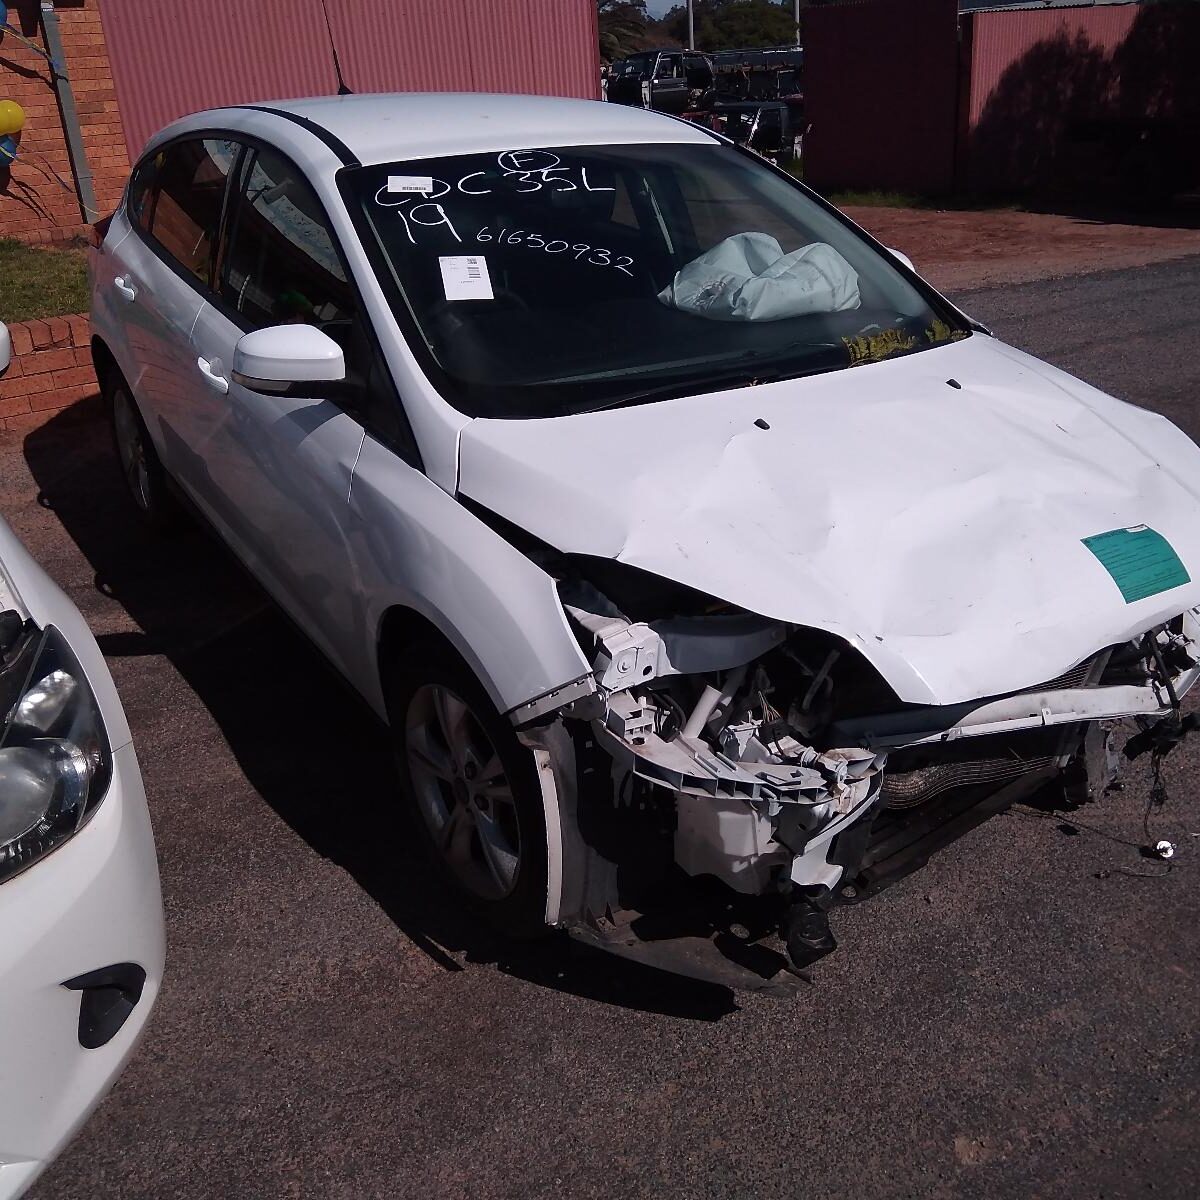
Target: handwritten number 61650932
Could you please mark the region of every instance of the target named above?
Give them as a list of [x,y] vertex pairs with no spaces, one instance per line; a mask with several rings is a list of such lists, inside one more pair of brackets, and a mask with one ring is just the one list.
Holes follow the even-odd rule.
[[631,256],[618,256],[614,259],[611,250],[582,243],[571,243],[563,239],[552,239],[548,241],[539,234],[522,230],[510,231],[504,227],[494,234],[489,226],[485,226],[476,231],[475,240],[480,243],[494,243],[498,245],[523,246],[550,254],[572,254],[577,261],[584,261],[592,265],[610,267],[633,278],[633,273],[629,268],[635,263]]

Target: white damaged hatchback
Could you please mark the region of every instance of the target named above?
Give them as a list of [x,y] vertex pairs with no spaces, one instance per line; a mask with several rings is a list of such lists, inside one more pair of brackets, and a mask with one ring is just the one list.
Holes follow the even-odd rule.
[[133,499],[152,522],[165,523],[177,492],[196,508],[391,727],[414,825],[462,895],[501,928],[522,936],[553,925],[627,956],[746,986],[772,986],[833,948],[829,910],[873,893],[988,813],[1050,783],[1086,797],[1111,782],[1113,720],[1138,719],[1137,749],[1161,753],[1184,732],[1179,700],[1196,679],[1200,556],[1200,450],[1172,425],[1004,345],[929,287],[907,265],[790,177],[710,132],[670,118],[608,105],[522,96],[346,96],[218,110],[189,117],[153,138],[93,259],[94,351]]

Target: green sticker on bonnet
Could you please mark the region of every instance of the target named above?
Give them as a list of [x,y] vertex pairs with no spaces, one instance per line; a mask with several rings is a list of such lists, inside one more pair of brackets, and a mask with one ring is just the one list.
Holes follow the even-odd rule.
[[1175,551],[1161,534],[1145,526],[1137,526],[1104,532],[1081,540],[1097,558],[1120,589],[1127,604],[1190,582],[1190,576]]

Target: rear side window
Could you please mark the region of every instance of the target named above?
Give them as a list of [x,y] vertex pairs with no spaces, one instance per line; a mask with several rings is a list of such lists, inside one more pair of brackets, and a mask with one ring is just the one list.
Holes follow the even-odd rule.
[[237,204],[232,213],[220,284],[221,297],[253,328],[290,323],[313,324],[337,337],[336,327],[350,323],[356,307],[323,208],[311,187],[291,161],[265,147],[248,154],[238,186]]
[[235,142],[223,139],[197,139],[173,143],[139,166],[130,189],[131,217],[180,267],[206,285],[210,282],[213,250],[218,234],[227,180],[236,162],[240,146]]

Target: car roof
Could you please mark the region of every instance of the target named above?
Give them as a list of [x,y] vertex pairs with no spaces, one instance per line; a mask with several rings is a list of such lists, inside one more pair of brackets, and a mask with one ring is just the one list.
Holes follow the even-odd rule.
[[317,125],[345,145],[360,163],[368,164],[409,159],[546,146],[656,143],[688,143],[713,144],[720,140],[694,124],[636,108],[606,102],[538,96],[477,93],[396,93],[392,94],[357,94],[271,102],[254,105],[259,110],[275,110]]

